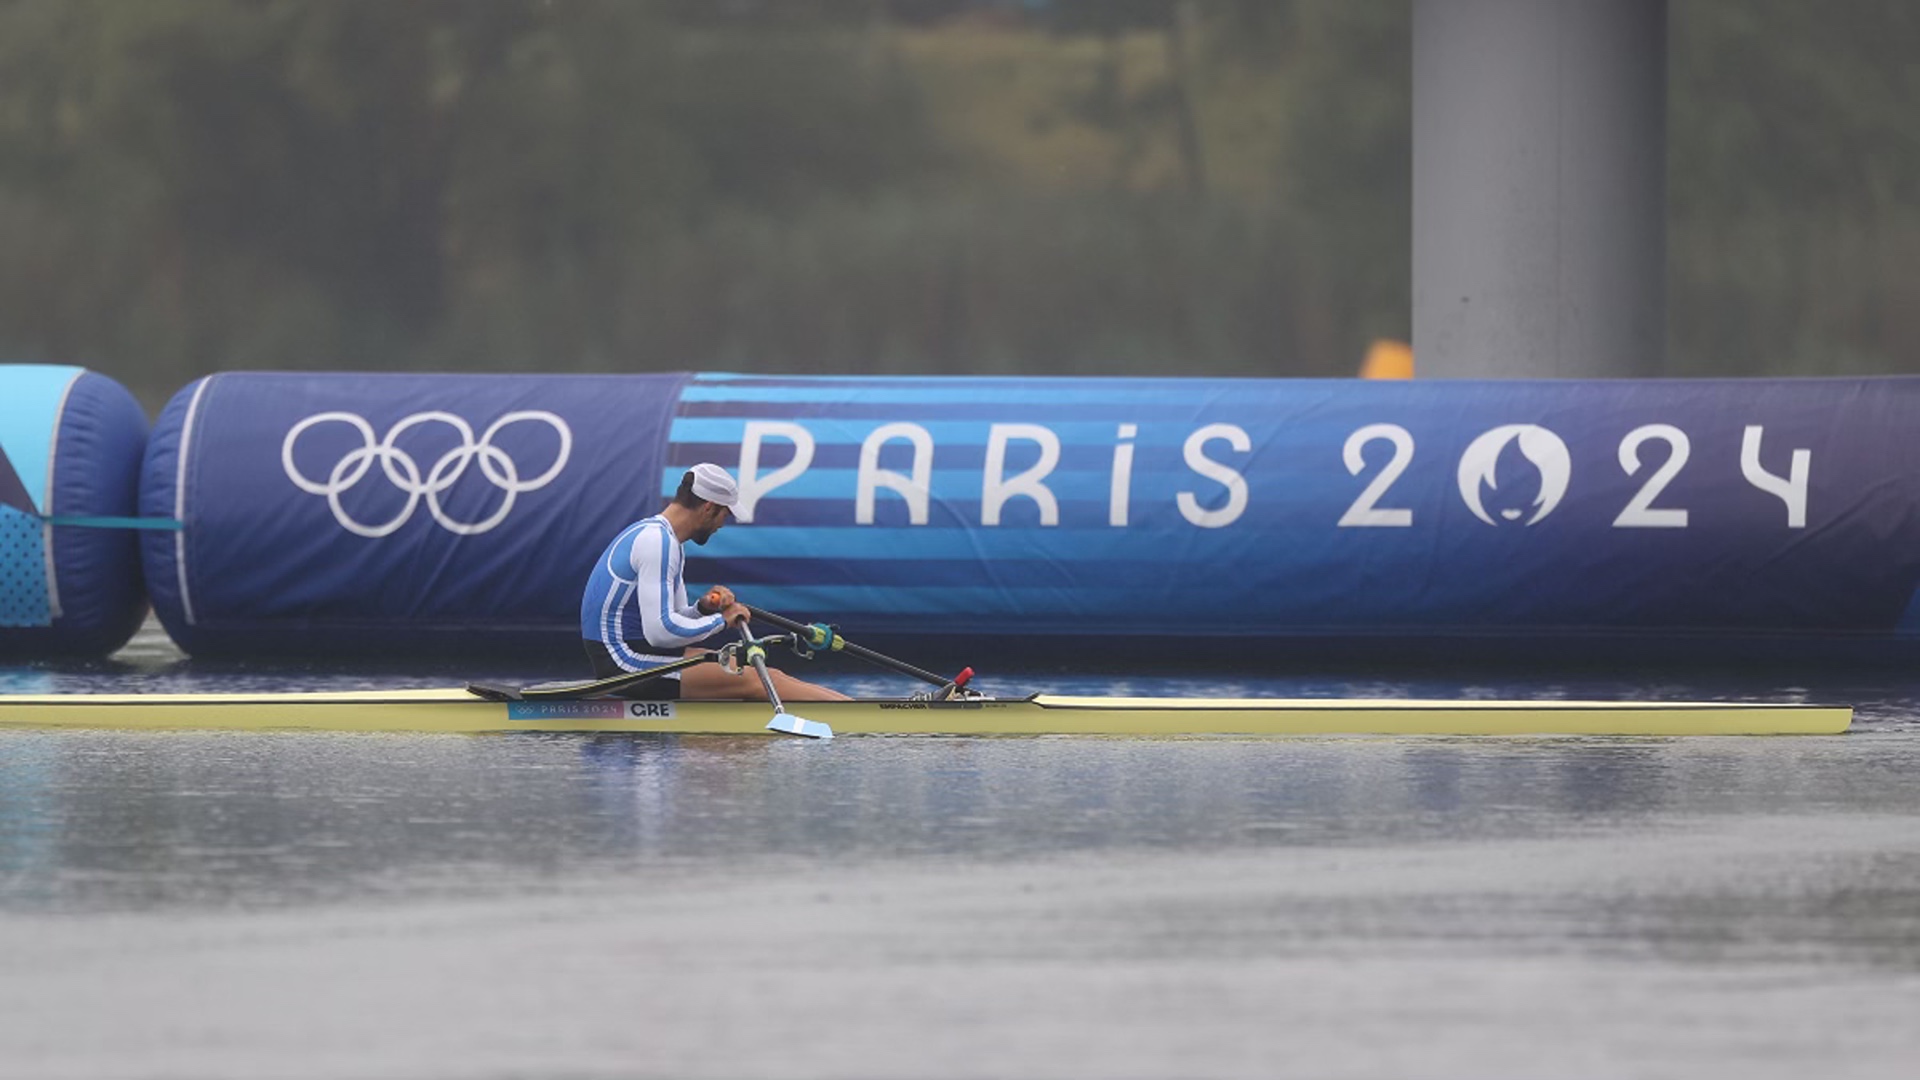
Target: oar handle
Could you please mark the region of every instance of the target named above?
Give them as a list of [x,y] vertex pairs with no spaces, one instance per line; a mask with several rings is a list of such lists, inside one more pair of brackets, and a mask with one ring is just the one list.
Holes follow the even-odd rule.
[[752,617],[793,632],[813,647],[847,652],[884,667],[941,687],[964,687],[974,674],[971,668],[966,668],[957,676],[948,678],[847,641],[834,632],[829,641],[822,641],[815,627],[751,605],[746,606]]

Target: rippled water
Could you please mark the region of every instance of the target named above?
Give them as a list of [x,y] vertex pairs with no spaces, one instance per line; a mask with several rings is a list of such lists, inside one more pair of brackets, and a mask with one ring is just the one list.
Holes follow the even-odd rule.
[[[895,1076],[1912,1076],[1920,1040],[1920,687],[1883,676],[1665,676],[1650,681],[1591,674],[1470,679],[1271,676],[1119,680],[1011,677],[993,688],[1180,694],[1721,697],[1854,702],[1857,731],[1844,737],[1749,739],[835,739],[237,733],[0,732],[0,1077]],[[434,684],[448,673],[205,668],[183,663],[150,633],[115,664],[0,670],[0,690]],[[855,690],[903,689],[841,668],[831,682]]]

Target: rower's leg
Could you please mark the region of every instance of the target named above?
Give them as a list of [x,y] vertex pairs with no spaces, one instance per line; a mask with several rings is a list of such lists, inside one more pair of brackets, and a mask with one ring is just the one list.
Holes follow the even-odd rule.
[[[767,700],[765,690],[758,678],[750,672],[737,676],[728,673],[717,665],[707,664],[688,669],[681,674],[681,697],[685,700]],[[783,702],[847,700],[847,696],[825,687],[802,680],[770,667],[768,671]]]
[[768,672],[772,677],[778,694],[784,702],[807,701],[835,701],[850,700],[849,696],[829,688],[797,678],[770,667]]

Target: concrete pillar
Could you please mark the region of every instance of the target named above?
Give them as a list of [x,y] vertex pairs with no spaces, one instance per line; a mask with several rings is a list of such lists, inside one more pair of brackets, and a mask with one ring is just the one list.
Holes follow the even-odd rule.
[[1665,339],[1665,169],[1667,0],[1413,0],[1413,345],[1419,377],[1602,377],[1658,374],[1663,366]]

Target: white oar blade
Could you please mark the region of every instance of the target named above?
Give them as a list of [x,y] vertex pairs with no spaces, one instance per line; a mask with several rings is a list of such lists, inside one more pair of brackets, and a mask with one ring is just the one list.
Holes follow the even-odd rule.
[[766,728],[770,730],[814,739],[830,739],[834,736],[829,724],[808,720],[782,711],[776,713]]

